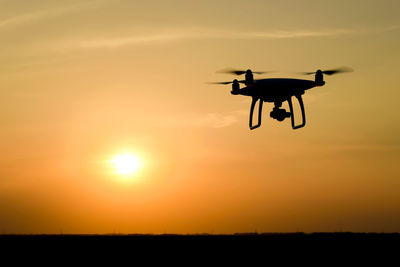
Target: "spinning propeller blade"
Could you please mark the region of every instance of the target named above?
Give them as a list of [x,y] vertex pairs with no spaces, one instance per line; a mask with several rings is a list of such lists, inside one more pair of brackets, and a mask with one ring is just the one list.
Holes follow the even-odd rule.
[[[238,76],[241,75],[245,74],[248,71],[244,70],[241,70],[228,68],[226,69],[225,69],[217,71],[217,73],[222,73],[238,75]],[[253,74],[263,74],[272,72],[273,71],[268,71],[258,72],[252,71]]]
[[[349,72],[353,72],[353,69],[346,67],[342,67],[340,68],[329,70],[323,70],[322,73],[328,75],[332,75],[336,74]],[[317,72],[302,72],[299,74],[308,75],[314,74]]]
[[224,85],[234,83],[232,82],[207,82],[207,84],[220,84]]
[[[224,85],[233,83],[233,81],[229,81],[227,82],[207,82],[207,84],[220,84]],[[245,81],[243,80],[237,82],[241,83],[245,83]]]

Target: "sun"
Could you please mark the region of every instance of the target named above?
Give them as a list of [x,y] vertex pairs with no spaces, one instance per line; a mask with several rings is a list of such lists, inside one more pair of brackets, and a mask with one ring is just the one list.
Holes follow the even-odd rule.
[[140,159],[136,156],[132,154],[122,154],[114,157],[111,161],[114,166],[115,171],[117,174],[124,175],[132,175],[136,173],[140,167],[141,165]]

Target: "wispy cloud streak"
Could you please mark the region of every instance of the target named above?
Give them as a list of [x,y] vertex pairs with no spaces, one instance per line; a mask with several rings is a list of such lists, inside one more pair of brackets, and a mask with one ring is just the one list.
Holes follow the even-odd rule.
[[194,124],[195,126],[204,127],[221,128],[230,126],[237,122],[237,120],[236,116],[230,115],[224,115],[212,113],[208,114],[203,117],[198,118],[194,120]]
[[44,19],[46,19],[59,16],[69,12],[72,12],[91,7],[95,4],[98,4],[105,1],[99,0],[97,1],[90,1],[82,2],[70,5],[51,8],[34,12],[17,15],[0,21],[0,30],[5,29],[12,26],[22,25],[29,22]]
[[172,127],[184,127],[207,128],[222,128],[231,126],[238,122],[239,118],[243,116],[243,114],[248,114],[248,111],[238,110],[239,111],[234,111],[227,114],[214,113],[200,114],[190,114],[173,116],[165,118],[157,125]]
[[245,40],[282,39],[306,38],[313,37],[337,37],[349,35],[375,34],[398,29],[398,26],[391,26],[393,27],[366,29],[338,29],[316,30],[304,30],[282,31],[261,31],[247,32],[207,29],[196,28],[177,31],[178,30],[163,31],[162,33],[148,34],[134,34],[117,38],[103,38],[81,41],[78,45],[85,48],[93,48],[100,47],[109,48],[134,45],[157,43],[164,43],[195,39],[240,39]]

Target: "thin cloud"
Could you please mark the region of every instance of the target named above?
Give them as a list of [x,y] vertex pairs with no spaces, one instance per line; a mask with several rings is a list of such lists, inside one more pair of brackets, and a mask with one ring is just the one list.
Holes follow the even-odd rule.
[[160,122],[159,126],[178,127],[186,127],[209,128],[221,128],[228,127],[234,124],[238,121],[238,117],[235,111],[230,114],[209,113],[207,114],[193,114],[174,116],[166,118],[161,122]]
[[366,155],[370,155],[370,153],[390,153],[397,152],[400,150],[400,146],[395,144],[390,145],[388,144],[378,144],[380,143],[375,144],[371,143],[372,144],[359,144],[356,143],[352,144],[344,144],[332,146],[325,147],[324,150],[331,153],[342,153],[348,155],[348,153],[358,153]]
[[141,44],[166,42],[177,41],[183,39],[188,39],[189,36],[181,33],[164,33],[166,34],[143,35],[137,35],[128,37],[118,38],[108,38],[85,41],[83,41],[78,45],[85,48],[96,47],[119,47],[129,45]]
[[239,120],[235,117],[237,116],[229,115],[223,115],[214,113],[210,113],[194,121],[195,126],[204,127],[221,128],[230,126],[237,122]]
[[0,21],[0,29],[4,29],[13,26],[22,25],[32,21],[51,18],[59,16],[69,12],[73,12],[76,11],[93,6],[93,4],[98,4],[105,1],[104,0],[100,1],[89,1],[73,4],[74,5],[56,7],[34,12],[22,14]]
[[196,28],[178,31],[174,30],[158,33],[146,35],[142,35],[138,34],[116,38],[103,38],[80,41],[78,44],[79,47],[88,48],[116,48],[124,46],[158,43],[164,43],[198,39],[239,39],[246,40],[289,39],[300,38],[323,37],[337,37],[349,35],[377,34],[398,29],[398,26],[390,26],[392,27],[380,28],[358,29],[338,29],[316,30],[304,30],[282,31],[261,31],[247,32],[220,30]]

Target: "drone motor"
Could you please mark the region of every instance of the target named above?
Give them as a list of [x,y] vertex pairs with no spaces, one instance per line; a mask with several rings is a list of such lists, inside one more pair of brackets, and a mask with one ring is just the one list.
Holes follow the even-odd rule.
[[239,81],[236,78],[234,81],[233,79],[232,85],[232,89],[231,94],[235,95],[238,94],[238,93],[240,89]]
[[323,79],[323,72],[320,70],[318,70],[315,74],[315,82],[317,86],[323,86],[325,83]]
[[245,78],[245,84],[248,86],[253,84],[254,83],[254,79],[252,71],[250,69],[246,71]]

